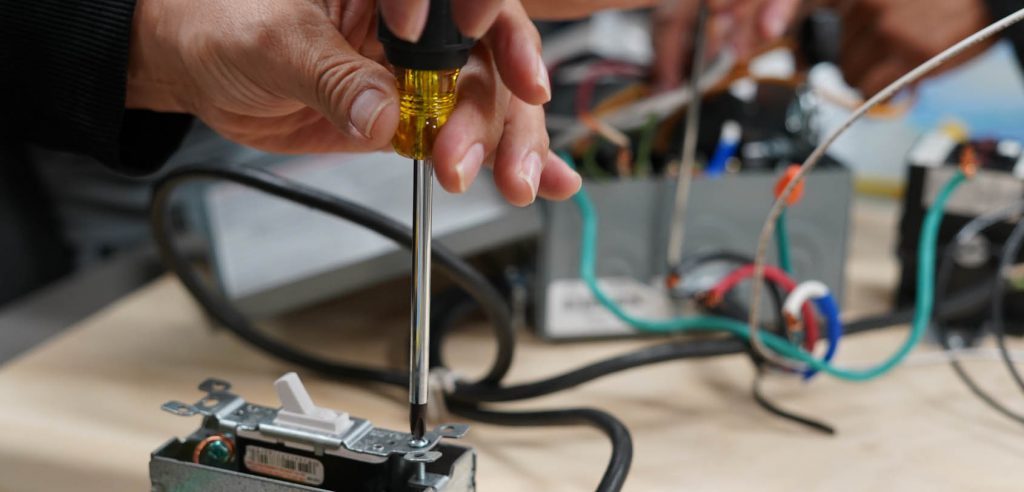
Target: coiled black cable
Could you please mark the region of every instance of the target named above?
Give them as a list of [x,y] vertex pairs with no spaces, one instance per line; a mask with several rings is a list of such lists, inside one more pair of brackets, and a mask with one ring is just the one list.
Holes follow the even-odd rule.
[[998,266],[991,302],[991,323],[1001,357],[1014,380],[1019,388],[1024,392],[1024,379],[1012,359],[1006,345],[1004,305],[1007,284],[1011,281],[1008,277],[1011,266],[1019,257],[1024,241],[1024,220],[1019,220],[1004,245]]
[[995,285],[1000,281],[987,281],[978,286],[966,289],[967,294],[960,294],[960,305],[950,306],[956,303],[945,300],[952,276],[957,245],[965,242],[975,235],[994,225],[1020,213],[1020,206],[1014,206],[997,212],[977,217],[964,225],[956,235],[954,240],[945,250],[942,256],[936,281],[935,298],[936,314],[932,317],[935,321],[936,336],[940,344],[949,356],[949,363],[955,374],[976,397],[995,411],[1017,422],[1024,424],[1024,416],[1002,404],[980,386],[974,379],[956,356],[950,344],[944,321],[956,315],[958,311],[951,309],[955,307],[961,312],[968,313],[985,306],[990,299],[994,304],[996,298],[1002,298],[1002,293],[996,293]]
[[[409,375],[400,372],[333,362],[279,343],[258,330],[220,294],[206,284],[189,264],[173,240],[174,233],[170,219],[170,199],[174,190],[184,184],[197,181],[219,180],[233,182],[356,223],[408,248],[412,246],[412,234],[408,227],[375,211],[308,186],[259,169],[244,167],[239,168],[204,166],[188,166],[173,170],[155,183],[150,215],[154,237],[163,259],[208,314],[233,333],[253,345],[284,360],[336,377],[365,380],[407,387]],[[508,307],[500,293],[473,267],[439,243],[433,250],[436,267],[477,300],[492,321],[498,350],[496,358],[481,384],[494,384],[502,380],[511,366],[515,348],[515,333]]]
[[[170,219],[170,198],[176,188],[186,183],[205,180],[225,180],[256,189],[362,225],[408,248],[412,246],[412,232],[404,225],[359,205],[262,170],[247,168],[232,168],[189,166],[171,172],[156,183],[150,213],[154,237],[164,260],[209,315],[245,341],[282,359],[334,377],[362,380],[406,387],[408,375],[398,372],[333,362],[284,345],[261,333],[221,295],[208,287],[191,267],[173,240],[173,231]],[[570,409],[528,412],[497,412],[466,404],[456,404],[451,407],[465,417],[481,421],[515,426],[588,424],[606,433],[612,444],[612,454],[597,492],[619,492],[631,467],[632,443],[628,430],[622,423],[607,413],[592,409]],[[510,367],[514,351],[515,337],[511,314],[503,298],[491,284],[470,265],[436,242],[432,251],[436,266],[475,298],[491,319],[498,343],[498,354],[488,374],[477,384],[481,386],[495,385],[502,380]]]
[[703,358],[738,353],[744,350],[744,343],[734,338],[720,339],[679,341],[642,348],[613,358],[602,360],[557,376],[534,382],[509,386],[495,387],[457,383],[455,392],[451,395],[454,400],[476,402],[507,402],[534,398],[569,389],[605,376],[626,370],[668,361],[695,358]]
[[[567,425],[586,424],[598,428],[612,440],[612,455],[598,490],[604,492],[620,490],[630,467],[632,456],[632,442],[628,431],[623,424],[605,412],[585,408],[528,412],[500,412],[479,407],[479,403],[519,400],[560,391],[612,373],[663,361],[739,353],[747,349],[745,343],[732,339],[712,339],[700,341],[677,341],[646,348],[593,364],[540,382],[504,387],[500,383],[508,371],[514,354],[515,336],[511,313],[501,293],[473,267],[439,244],[435,244],[433,252],[436,267],[474,298],[490,319],[495,330],[498,354],[486,376],[477,382],[459,382],[450,397],[450,408],[468,418],[505,425]],[[404,387],[408,384],[407,373],[330,361],[285,345],[260,332],[218,292],[208,286],[192,268],[173,240],[174,231],[170,219],[170,199],[175,189],[184,184],[196,181],[220,180],[233,182],[355,223],[372,230],[408,248],[412,245],[412,232],[401,223],[354,203],[260,169],[199,166],[190,166],[176,169],[156,182],[150,215],[155,240],[166,263],[210,316],[239,337],[258,348],[287,361],[315,370],[329,376],[381,383]],[[800,422],[808,420],[785,412],[773,412],[783,417]],[[438,335],[438,347],[442,343],[443,329]]]
[[[743,353],[747,353],[758,370],[758,374],[753,387],[753,396],[758,405],[771,414],[817,431],[834,435],[834,428],[826,423],[782,409],[768,398],[760,389],[761,373],[769,368],[770,364],[751,350],[747,342],[733,338],[718,338],[714,339],[677,341],[650,346],[608,359],[556,376],[534,382],[502,387],[491,387],[457,382],[452,398],[465,401],[488,402],[507,402],[533,398],[572,388],[610,374],[657,363],[694,358],[701,358]],[[467,298],[463,292],[450,291],[440,296],[440,307],[434,311],[435,321],[431,328],[435,338],[433,348],[440,352],[445,334],[458,319],[469,314],[477,307],[471,298]],[[729,252],[714,252],[685,258],[678,272],[683,276],[700,266],[709,262],[722,261],[745,265],[753,260],[745,255]],[[778,286],[767,281],[778,318],[776,328],[784,329],[781,316],[782,294]],[[743,320],[745,310],[735,304],[736,314]],[[435,360],[442,360],[439,352]]]
[[576,408],[542,411],[499,412],[457,402],[452,402],[449,407],[453,412],[472,420],[509,426],[543,426],[588,425],[600,430],[610,439],[612,446],[611,457],[597,489],[599,491],[620,491],[631,467],[633,451],[632,438],[624,424],[606,412],[588,408]]

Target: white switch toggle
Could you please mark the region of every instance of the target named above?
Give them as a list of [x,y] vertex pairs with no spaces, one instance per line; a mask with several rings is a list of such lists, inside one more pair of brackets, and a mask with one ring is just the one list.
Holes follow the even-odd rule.
[[351,428],[352,422],[348,414],[316,406],[296,373],[292,372],[286,374],[277,380],[274,384],[278,397],[282,404],[282,408],[274,420],[274,424],[324,433],[335,434],[340,434]]

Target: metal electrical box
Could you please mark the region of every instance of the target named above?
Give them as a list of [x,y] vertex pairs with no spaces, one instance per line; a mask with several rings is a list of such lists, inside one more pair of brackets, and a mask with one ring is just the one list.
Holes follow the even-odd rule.
[[[623,180],[589,183],[586,188],[598,214],[597,271],[603,289],[630,313],[644,317],[660,319],[696,312],[668,296],[665,286],[667,240],[674,199],[675,179],[660,178],[647,180]],[[580,277],[581,218],[578,208],[571,202],[547,203],[538,269],[535,324],[542,337],[557,340],[626,336],[638,333],[600,306]],[[684,256],[717,251],[728,251],[753,256],[761,228],[771,204],[777,175],[769,172],[746,172],[717,179],[695,179],[690,191],[685,230]],[[787,212],[792,261],[797,279],[819,279],[841,297],[852,194],[852,174],[840,165],[812,172],[802,200]],[[776,261],[773,250],[769,261]]]

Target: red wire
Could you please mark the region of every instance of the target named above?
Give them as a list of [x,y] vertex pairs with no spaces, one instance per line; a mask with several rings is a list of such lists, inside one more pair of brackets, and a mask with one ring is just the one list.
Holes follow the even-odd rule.
[[[720,300],[739,283],[752,277],[754,272],[754,265],[745,265],[736,269],[708,291],[709,298]],[[819,335],[817,320],[814,314],[812,303],[808,300],[801,306],[805,333],[804,346],[808,351],[813,350]],[[765,265],[765,278],[781,287],[788,293],[795,289],[798,284],[782,270],[773,266]]]

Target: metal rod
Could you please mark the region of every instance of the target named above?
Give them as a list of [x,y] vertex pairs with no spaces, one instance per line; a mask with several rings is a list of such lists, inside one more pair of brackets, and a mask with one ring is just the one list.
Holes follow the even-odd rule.
[[428,400],[431,281],[431,218],[433,175],[433,165],[431,160],[414,160],[413,221],[413,277],[411,299],[410,377],[409,391],[411,432],[417,440],[421,440],[425,432],[425,417]]
[[693,56],[691,73],[688,84],[690,97],[681,157],[681,164],[678,172],[672,219],[669,225],[669,239],[667,253],[667,266],[671,269],[679,265],[682,259],[685,230],[685,224],[689,193],[695,166],[697,142],[699,135],[701,100],[700,82],[703,77],[706,37],[705,33],[709,11],[708,0],[701,0],[693,40]]

